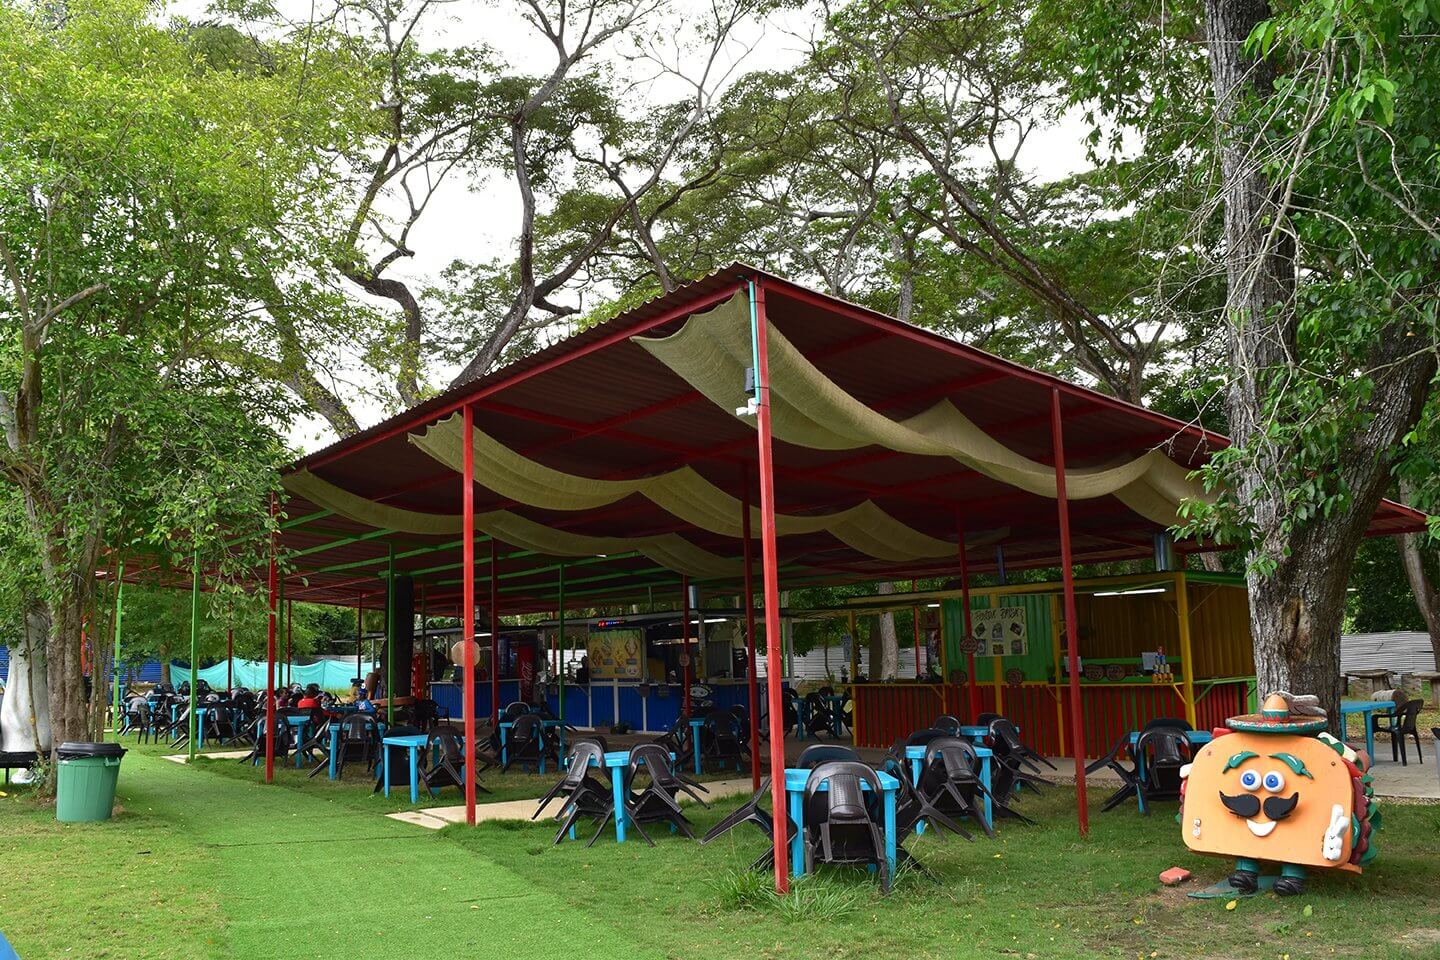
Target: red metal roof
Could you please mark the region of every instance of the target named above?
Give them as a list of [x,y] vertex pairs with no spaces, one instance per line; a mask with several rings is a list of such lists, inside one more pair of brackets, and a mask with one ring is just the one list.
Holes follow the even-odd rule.
[[[674,332],[688,316],[732,297],[749,277],[765,284],[768,320],[828,376],[859,399],[895,418],[905,418],[946,399],[1012,450],[1051,463],[1050,390],[1060,388],[1069,468],[1102,465],[1159,447],[1178,463],[1198,467],[1226,438],[797,285],[738,263],[446,393],[301,459],[292,465],[361,495],[407,509],[452,515],[461,512],[461,478],[410,444],[405,437],[473,403],[477,427],[548,467],[595,478],[633,478],[688,465],[737,498],[756,471],[755,430],[712,404],[629,338]],[[905,523],[938,538],[955,540],[957,516],[971,532],[1009,527],[1003,550],[1007,568],[1055,565],[1058,555],[1055,501],[1014,489],[947,458],[914,456],[877,448],[824,451],[775,442],[777,509],[793,513],[838,511],[868,498]],[[290,526],[281,535],[284,552],[307,551],[288,578],[287,598],[350,604],[383,591],[382,574],[390,544],[396,548],[398,570],[412,574],[432,611],[458,607],[460,549],[443,538],[396,534],[342,544],[368,528],[333,515]],[[722,556],[739,556],[740,541],[690,527],[639,496],[590,512],[555,512],[508,503],[484,488],[480,477],[475,510],[510,509],[536,521],[584,534],[634,536],[673,531]],[[780,538],[782,587],[811,582],[949,576],[956,561],[893,563],[869,558],[824,533]],[[1110,496],[1070,503],[1075,561],[1089,563],[1150,557],[1155,526]],[[575,605],[635,599],[678,588],[679,578],[643,557],[567,559],[567,593]],[[558,559],[518,553],[498,546],[502,613],[552,611]],[[1387,500],[1371,525],[1372,535],[1420,528],[1422,516]],[[994,570],[993,548],[970,552],[972,571]],[[301,498],[286,505],[286,516],[299,519],[319,510]],[[481,546],[477,573],[488,578],[488,547]],[[702,585],[707,592],[734,592],[732,583]]]

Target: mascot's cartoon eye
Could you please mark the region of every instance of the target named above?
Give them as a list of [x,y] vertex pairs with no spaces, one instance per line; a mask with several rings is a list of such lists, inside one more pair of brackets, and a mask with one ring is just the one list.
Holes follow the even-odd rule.
[[1255,791],[1259,789],[1261,785],[1261,776],[1257,771],[1251,770],[1243,771],[1239,780],[1241,787],[1248,791]]
[[1277,771],[1269,771],[1263,775],[1263,786],[1268,792],[1276,793],[1284,789],[1285,781],[1282,775]]

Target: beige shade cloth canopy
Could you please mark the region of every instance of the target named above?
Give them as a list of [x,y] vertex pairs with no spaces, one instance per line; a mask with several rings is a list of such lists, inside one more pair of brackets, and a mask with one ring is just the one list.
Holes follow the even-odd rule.
[[[506,544],[542,555],[584,557],[637,553],[648,557],[663,567],[699,579],[728,579],[741,575],[742,561],[714,554],[673,533],[631,538],[584,535],[552,528],[509,511],[501,510],[475,514],[475,528]],[[429,535],[461,535],[463,526],[462,516],[425,513],[378,503],[330,483],[307,471],[300,471],[283,478],[286,489],[335,514],[375,527],[406,533]]]
[[[639,494],[693,527],[736,539],[743,537],[743,503],[689,467],[636,479],[611,480],[595,479],[557,471],[524,456],[474,427],[474,471],[479,483],[505,498],[537,508],[570,511],[593,509]],[[864,555],[891,562],[954,557],[957,544],[925,534],[895,519],[870,500],[841,511],[814,515],[776,514],[777,536],[826,532]],[[463,418],[456,414],[409,438],[412,443],[441,463],[459,472],[463,469]],[[979,532],[966,541],[973,548],[1003,540],[1008,529]],[[752,531],[760,528],[760,512],[751,506]]]
[[[786,442],[815,449],[846,450],[873,445],[903,453],[952,458],[989,477],[1033,494],[1054,498],[1057,494],[1054,467],[1014,452],[992,438],[946,400],[902,421],[893,420],[850,395],[813,365],[772,324],[767,335],[773,434]],[[745,371],[753,364],[747,297],[739,294],[712,310],[691,316],[674,335],[632,339],[726,412],[746,406]],[[1189,472],[1156,449],[1132,460],[1106,467],[1066,469],[1067,498],[1077,500],[1113,495],[1143,517],[1167,527],[1182,522],[1177,509],[1185,499],[1210,500],[1200,483],[1188,479]]]

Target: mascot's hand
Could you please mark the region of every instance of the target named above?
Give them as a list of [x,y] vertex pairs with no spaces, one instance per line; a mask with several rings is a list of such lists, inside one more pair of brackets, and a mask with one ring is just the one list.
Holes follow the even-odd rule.
[[1324,836],[1323,849],[1323,855],[1326,860],[1337,861],[1341,859],[1343,848],[1343,835],[1350,825],[1350,818],[1346,815],[1342,806],[1337,804],[1332,806],[1332,818],[1329,826]]

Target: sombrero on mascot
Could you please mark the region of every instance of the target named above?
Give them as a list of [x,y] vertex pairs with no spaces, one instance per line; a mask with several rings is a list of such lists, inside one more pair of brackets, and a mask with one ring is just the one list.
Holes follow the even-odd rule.
[[1357,873],[1376,856],[1372,835],[1380,820],[1368,774],[1369,758],[1325,733],[1326,717],[1316,698],[1279,692],[1266,696],[1260,712],[1229,718],[1183,771],[1180,820],[1184,842],[1193,852],[1236,857],[1237,866],[1229,881],[1236,890],[1250,894],[1256,891],[1262,861],[1280,865],[1280,875],[1273,888],[1279,896],[1296,895],[1304,890],[1308,867],[1337,869]]

